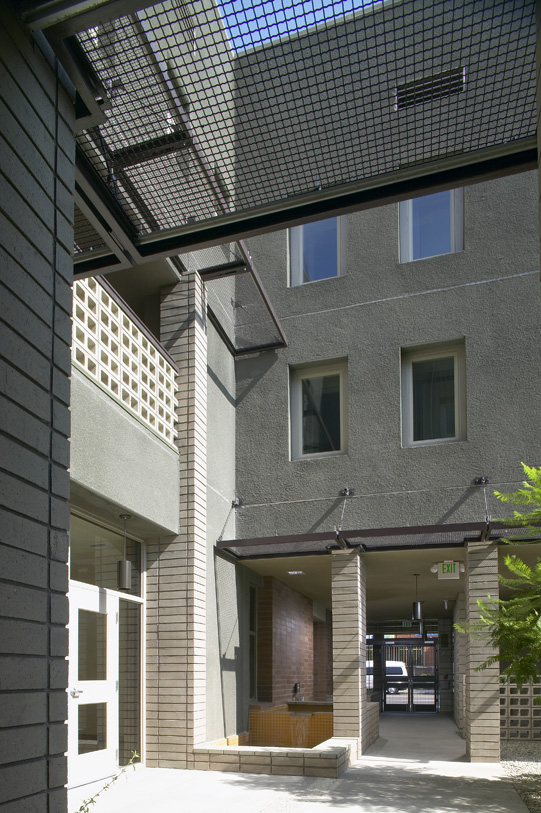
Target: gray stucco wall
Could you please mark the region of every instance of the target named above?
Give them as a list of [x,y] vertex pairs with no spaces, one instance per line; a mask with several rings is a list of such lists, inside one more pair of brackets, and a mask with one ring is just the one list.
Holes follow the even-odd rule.
[[234,360],[209,320],[207,370],[208,374],[207,405],[208,450],[207,465],[208,544],[207,595],[207,739],[212,740],[238,733],[238,726],[243,717],[244,675],[243,638],[246,634],[243,607],[245,599],[243,578],[239,568],[226,557],[216,553],[214,545],[221,533],[225,539],[235,537],[235,509],[230,509],[235,496],[235,396]]
[[66,704],[68,635],[67,570],[69,511],[69,385],[71,326],[72,237],[74,168],[73,109],[70,89],[66,90],[3,4],[0,14],[0,57],[2,92],[0,119],[2,176],[0,186],[0,374],[1,474],[0,505],[0,806],[5,813],[60,813],[66,810]]
[[153,523],[165,532],[178,533],[179,456],[176,449],[171,448],[158,438],[83,374],[74,368],[72,374],[71,399],[71,434],[72,450],[70,470],[72,481],[127,511]]
[[[404,264],[398,263],[398,204],[348,216],[347,275],[293,288],[288,288],[286,232],[250,240],[250,249],[289,340],[288,349],[237,360],[237,389],[244,394],[237,407],[237,491],[244,505],[237,513],[237,536],[242,537],[333,529],[339,522],[342,502],[337,495],[345,485],[356,491],[347,508],[347,528],[364,528],[484,520],[483,495],[471,482],[479,473],[490,477],[492,487],[511,491],[521,479],[520,460],[538,461],[541,424],[538,403],[541,370],[538,359],[539,329],[539,298],[536,173],[527,173],[464,189],[464,251]],[[405,347],[451,340],[464,341],[466,362],[467,440],[402,449],[400,351]],[[346,357],[348,362],[349,408],[347,453],[320,459],[290,461],[289,365]],[[501,512],[492,497],[489,508],[496,517]]]

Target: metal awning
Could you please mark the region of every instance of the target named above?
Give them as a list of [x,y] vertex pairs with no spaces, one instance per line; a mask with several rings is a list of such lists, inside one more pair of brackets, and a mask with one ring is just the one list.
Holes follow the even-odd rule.
[[[108,250],[92,247],[95,270],[107,267],[114,256],[140,259],[171,255],[281,228],[289,224],[388,202],[536,166],[535,39],[535,0],[249,0],[245,2],[168,0],[155,4],[127,0],[85,0],[41,3],[28,1],[22,18],[35,30],[42,27],[75,76],[83,103],[78,162],[78,202],[84,215],[85,167],[91,167],[105,225],[90,221]],[[89,260],[88,231],[76,243],[86,249],[80,261]]]
[[216,549],[226,551],[239,560],[324,555],[329,554],[333,551],[357,548],[364,552],[401,550],[454,548],[463,546],[469,541],[498,541],[502,539],[519,542],[541,540],[541,529],[538,535],[531,528],[509,527],[507,523],[491,522],[477,522],[440,525],[416,526],[347,530],[229,540],[217,540]]

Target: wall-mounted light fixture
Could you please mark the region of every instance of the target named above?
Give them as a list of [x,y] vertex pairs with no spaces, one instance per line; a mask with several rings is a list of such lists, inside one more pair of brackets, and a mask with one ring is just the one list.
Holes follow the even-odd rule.
[[123,520],[124,526],[124,530],[123,559],[118,561],[118,589],[121,590],[127,591],[131,590],[131,562],[127,558],[127,534],[126,525],[128,520],[131,519],[131,515],[127,514],[122,514],[118,516]]

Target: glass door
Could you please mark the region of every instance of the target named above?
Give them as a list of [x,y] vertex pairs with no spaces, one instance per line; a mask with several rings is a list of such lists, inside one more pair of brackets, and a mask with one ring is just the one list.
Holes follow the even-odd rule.
[[118,763],[118,696],[119,650],[118,619],[119,597],[105,589],[71,581],[69,594],[70,608],[69,640],[68,741],[68,786],[72,787],[102,779],[115,773]]

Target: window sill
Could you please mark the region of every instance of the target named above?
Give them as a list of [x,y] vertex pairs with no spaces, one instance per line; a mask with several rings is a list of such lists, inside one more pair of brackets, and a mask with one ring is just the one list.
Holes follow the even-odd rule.
[[291,458],[289,462],[315,461],[338,457],[342,457],[347,455],[347,451],[334,451],[330,452],[326,452],[309,454]]
[[424,448],[452,444],[467,442],[467,438],[457,437],[447,438],[434,439],[423,441],[417,441],[409,443],[402,443],[402,449]]

